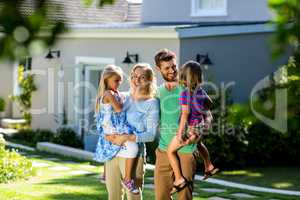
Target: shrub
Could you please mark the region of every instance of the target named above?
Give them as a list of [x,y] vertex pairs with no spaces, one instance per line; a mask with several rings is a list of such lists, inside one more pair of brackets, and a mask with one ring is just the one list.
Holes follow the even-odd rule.
[[11,137],[14,139],[18,140],[22,143],[26,143],[28,145],[35,147],[38,142],[53,142],[59,144],[77,148],[83,148],[83,144],[79,138],[78,138],[76,133],[70,128],[64,128],[59,128],[56,133],[52,132],[51,130],[45,129],[38,129],[34,130],[29,128],[25,129],[21,129]]
[[12,135],[12,139],[14,139],[22,141],[28,143],[32,146],[34,146],[36,144],[34,140],[33,139],[35,135],[36,132],[32,129],[28,128],[29,129],[21,129],[16,133]]
[[215,159],[216,164],[224,168],[252,166],[295,165],[300,165],[300,150],[298,147],[300,143],[300,134],[299,123],[295,123],[295,117],[289,117],[288,122],[289,131],[285,133],[278,132],[255,118],[247,104],[243,105],[235,104],[229,107],[229,112],[226,118],[228,122],[233,124],[234,128],[234,134],[212,134],[205,136],[204,142],[207,146],[210,152],[213,161]]
[[32,163],[24,157],[14,151],[11,151],[5,150],[4,145],[5,145],[5,141],[2,136],[1,134],[0,137],[0,183],[6,183],[10,181],[14,181],[20,179],[25,179],[32,175],[33,175],[34,172],[32,167]]
[[48,129],[37,129],[33,139],[36,142],[34,143],[43,142],[48,142],[53,141],[55,133]]
[[38,142],[48,142],[52,141],[54,137],[54,133],[51,131],[47,129],[39,129],[35,130],[28,128],[24,129],[21,129],[11,137],[14,139],[16,139],[22,142],[22,143],[26,143],[28,145],[35,147]]
[[2,98],[0,98],[0,112],[3,112],[5,109],[5,100]]
[[83,144],[82,142],[77,136],[76,132],[70,128],[67,128],[63,127],[58,129],[53,140],[54,143],[60,144],[76,148],[83,148]]
[[0,134],[0,149],[4,149],[5,147],[5,140],[2,134]]

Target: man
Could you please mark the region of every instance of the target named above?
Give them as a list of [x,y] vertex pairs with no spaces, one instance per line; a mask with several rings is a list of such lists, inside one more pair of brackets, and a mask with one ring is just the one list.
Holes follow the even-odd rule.
[[[161,73],[165,83],[158,88],[158,97],[160,100],[160,108],[161,112],[160,123],[160,130],[159,145],[156,151],[156,158],[154,179],[155,183],[155,190],[156,200],[172,200],[170,193],[173,187],[174,177],[173,171],[169,162],[166,150],[172,139],[175,135],[178,127],[180,112],[179,97],[182,89],[178,84],[178,71],[175,53],[167,49],[163,49],[156,53],[155,58],[156,69]],[[189,144],[198,139],[196,137],[193,133],[192,138],[184,142],[189,145],[185,146],[178,151],[178,155],[183,175],[188,181],[187,186],[178,191],[178,200],[192,200],[193,180],[196,170],[196,161],[193,154],[197,147],[196,143]]]

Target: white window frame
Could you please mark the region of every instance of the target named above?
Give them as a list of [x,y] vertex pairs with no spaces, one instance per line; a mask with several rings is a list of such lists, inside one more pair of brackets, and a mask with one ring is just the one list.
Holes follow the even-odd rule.
[[201,0],[191,0],[191,16],[194,17],[213,17],[226,16],[228,15],[227,11],[228,5],[228,0],[223,0],[224,2],[225,7],[222,9],[211,10],[199,9],[199,1]]

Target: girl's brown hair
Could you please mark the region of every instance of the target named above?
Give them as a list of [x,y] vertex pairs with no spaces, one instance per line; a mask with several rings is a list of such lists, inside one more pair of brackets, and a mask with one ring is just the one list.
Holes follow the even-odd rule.
[[202,71],[200,63],[193,61],[187,61],[180,69],[179,75],[180,79],[180,82],[186,82],[186,84],[190,92],[194,92],[195,91],[197,87],[199,87],[202,82],[203,78]]

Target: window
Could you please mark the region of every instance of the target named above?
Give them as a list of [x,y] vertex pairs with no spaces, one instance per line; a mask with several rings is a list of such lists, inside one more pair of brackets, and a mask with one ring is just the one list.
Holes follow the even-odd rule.
[[205,17],[214,16],[226,16],[227,14],[227,0],[192,0],[191,13],[192,16],[201,16]]
[[25,71],[30,70],[31,70],[32,57],[31,59],[31,57],[27,57],[23,59],[22,59],[18,62],[20,63],[18,64],[23,66]]

